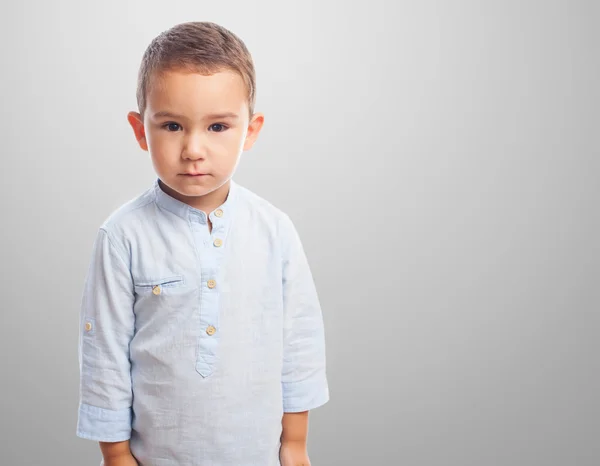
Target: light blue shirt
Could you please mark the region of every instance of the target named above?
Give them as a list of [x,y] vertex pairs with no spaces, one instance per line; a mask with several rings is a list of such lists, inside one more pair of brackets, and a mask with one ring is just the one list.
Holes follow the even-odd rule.
[[313,410],[330,400],[326,374],[324,325],[316,289],[301,241],[289,216],[256,194],[232,180],[227,201],[208,215],[213,227],[209,233],[206,214],[164,193],[157,178],[150,189],[116,209],[101,225],[96,236],[82,297],[79,340],[80,394],[77,429],[78,437],[107,442],[130,440],[130,449],[141,466],[278,466],[282,413]]

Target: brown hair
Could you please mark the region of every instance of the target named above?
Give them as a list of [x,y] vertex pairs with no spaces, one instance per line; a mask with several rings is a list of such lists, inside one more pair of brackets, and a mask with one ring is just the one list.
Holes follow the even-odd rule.
[[247,87],[250,116],[253,114],[255,101],[255,72],[252,57],[243,41],[233,33],[220,25],[210,22],[185,22],[177,25],[163,32],[153,39],[144,53],[139,70],[136,96],[139,112],[143,118],[147,103],[146,98],[152,77],[166,71],[184,71],[195,72],[208,75],[225,70],[229,70],[239,73]]

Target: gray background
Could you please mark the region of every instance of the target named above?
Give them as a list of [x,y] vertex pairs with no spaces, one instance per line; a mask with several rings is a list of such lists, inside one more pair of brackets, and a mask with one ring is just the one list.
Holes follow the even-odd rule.
[[362,465],[501,465],[590,466],[600,464],[599,245],[599,5],[592,1],[541,1],[287,2],[4,1],[0,9],[2,153],[0,255],[2,270],[0,465],[96,465],[101,457],[96,443],[75,437],[78,384],[77,342],[80,295],[96,229],[110,212],[148,187],[155,177],[147,154],[138,148],[125,116],[135,108],[136,73],[143,51],[153,36],[179,22],[202,19],[219,22],[242,37],[254,55],[258,76],[258,109],[266,114],[266,125],[255,147],[244,155],[235,179],[289,213],[297,225],[314,271],[326,322],[331,402],[311,414],[309,450],[313,466]]

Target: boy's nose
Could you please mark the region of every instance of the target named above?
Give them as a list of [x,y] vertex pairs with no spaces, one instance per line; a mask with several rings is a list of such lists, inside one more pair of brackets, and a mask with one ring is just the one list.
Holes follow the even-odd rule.
[[190,135],[185,142],[184,149],[182,153],[182,157],[187,160],[196,160],[201,159],[206,157],[207,149],[207,143],[206,138],[204,138],[200,135]]

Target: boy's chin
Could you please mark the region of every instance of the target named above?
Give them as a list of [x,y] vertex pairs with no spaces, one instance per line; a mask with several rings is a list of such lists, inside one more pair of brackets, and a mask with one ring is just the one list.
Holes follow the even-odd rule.
[[212,186],[180,186],[177,190],[181,195],[189,197],[196,197],[203,196],[210,193],[213,189]]
[[179,183],[176,189],[178,192],[185,196],[194,197],[204,196],[217,191],[223,191],[225,182],[216,179],[211,176],[210,175],[206,181],[193,181]]
[[209,180],[210,176],[209,174],[198,179],[183,179],[177,178],[170,183],[167,181],[165,184],[172,190],[183,196],[192,197],[204,196],[214,190],[214,180]]

